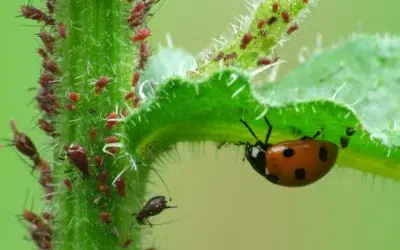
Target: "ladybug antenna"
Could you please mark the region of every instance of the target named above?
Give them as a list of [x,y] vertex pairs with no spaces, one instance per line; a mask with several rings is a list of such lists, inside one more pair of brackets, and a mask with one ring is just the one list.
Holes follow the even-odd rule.
[[239,120],[243,123],[243,124],[249,131],[257,141],[262,143],[261,140],[259,140],[257,136],[256,136],[254,132],[251,128],[247,123],[248,122],[246,122],[242,119]]

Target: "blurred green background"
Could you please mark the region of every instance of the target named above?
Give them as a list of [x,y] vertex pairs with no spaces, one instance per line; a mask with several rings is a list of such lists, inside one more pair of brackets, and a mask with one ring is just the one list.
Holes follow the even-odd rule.
[[[189,144],[179,144],[179,159],[166,165],[161,172],[172,193],[174,204],[178,205],[180,209],[169,210],[153,221],[159,223],[181,218],[178,222],[156,227],[145,234],[145,247],[155,245],[161,250],[218,249],[240,250],[244,249],[307,250],[400,250],[400,220],[398,214],[400,206],[400,184],[347,169],[336,168],[325,178],[312,186],[296,189],[289,189],[273,186],[262,179],[245,163],[241,161],[243,152],[233,148],[227,148],[219,152],[209,143],[192,148]],[[17,17],[19,5],[26,4],[27,0],[9,0],[0,2],[0,94],[0,138],[11,137],[8,122],[10,118],[15,118],[19,127],[30,135],[38,144],[42,145],[41,152],[50,151],[46,147],[48,140],[39,129],[34,127],[38,114],[32,101],[35,93],[27,89],[35,86],[40,70],[40,59],[35,52],[39,44],[35,35],[38,30],[29,22]],[[348,36],[354,31],[369,33],[385,33],[400,34],[398,13],[400,2],[396,0],[339,0],[333,1],[321,0],[318,6],[313,9],[311,14],[301,25],[295,39],[285,44],[278,55],[287,61],[280,71],[281,75],[298,66],[297,54],[302,46],[315,47],[316,33],[322,33],[324,47],[329,46]],[[244,12],[244,0],[164,0],[165,2],[151,22],[154,43],[165,43],[165,32],[171,33],[175,46],[186,48],[189,52],[196,53],[209,44],[211,37],[219,37],[236,15]],[[12,148],[0,149],[2,170],[0,177],[0,190],[2,199],[0,207],[0,249],[34,249],[33,244],[23,239],[28,233],[18,221],[16,215],[22,212],[26,193],[30,189],[30,200],[35,199],[34,208],[38,209],[41,205],[39,199],[42,189],[36,184],[37,179],[31,176],[29,169],[18,157]],[[156,185],[151,187],[151,194],[167,193],[155,176]],[[34,0],[33,4],[42,5],[41,0]]]

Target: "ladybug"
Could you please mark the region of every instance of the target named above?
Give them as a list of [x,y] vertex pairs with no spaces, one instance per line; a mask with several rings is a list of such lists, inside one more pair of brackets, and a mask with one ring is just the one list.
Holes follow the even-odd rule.
[[247,160],[251,165],[255,171],[272,183],[282,186],[291,187],[296,187],[305,186],[315,182],[320,179],[328,173],[334,165],[338,156],[338,146],[332,142],[315,139],[322,134],[323,130],[318,131],[313,137],[304,136],[297,140],[287,141],[283,141],[276,144],[270,144],[268,141],[272,131],[272,126],[267,117],[263,117],[268,127],[265,142],[260,141],[251,128],[244,120],[240,120],[257,141],[255,144],[245,143],[240,143],[245,145],[245,156]]

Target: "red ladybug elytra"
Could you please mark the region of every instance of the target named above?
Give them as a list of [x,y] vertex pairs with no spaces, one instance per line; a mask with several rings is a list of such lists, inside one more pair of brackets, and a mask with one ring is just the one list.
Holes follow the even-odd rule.
[[269,181],[275,184],[288,187],[292,187],[305,186],[315,182],[327,174],[335,164],[338,154],[338,146],[332,142],[314,139],[323,133],[319,131],[312,137],[304,136],[297,140],[287,141],[280,142],[276,144],[270,144],[268,141],[272,131],[272,126],[266,117],[263,118],[268,126],[265,142],[260,141],[250,127],[244,120],[240,120],[257,140],[256,144],[244,143],[240,143],[245,145],[245,156],[255,171],[264,177]]

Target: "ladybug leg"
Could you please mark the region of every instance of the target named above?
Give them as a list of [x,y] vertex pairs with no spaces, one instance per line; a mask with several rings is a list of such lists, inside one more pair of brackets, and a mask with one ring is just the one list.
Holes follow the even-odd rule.
[[272,126],[270,122],[269,121],[265,115],[264,118],[264,119],[268,127],[267,135],[266,136],[264,145],[267,145],[268,143],[269,138],[272,132]]
[[250,127],[244,120],[240,119],[240,120],[243,124],[249,131],[257,141],[262,143],[255,134],[254,132]]
[[300,140],[312,140],[316,138],[322,134],[323,134],[324,130],[323,127],[322,129],[316,132],[312,137],[308,136],[304,136],[299,139]]

